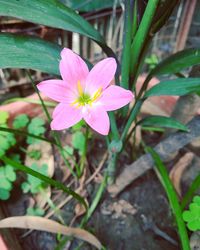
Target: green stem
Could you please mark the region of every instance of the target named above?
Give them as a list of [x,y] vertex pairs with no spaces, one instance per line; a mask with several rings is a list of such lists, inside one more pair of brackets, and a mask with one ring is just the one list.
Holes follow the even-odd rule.
[[[53,131],[53,135],[56,142],[59,146],[58,148],[63,159],[66,165],[69,169],[72,175],[76,178],[76,175],[71,166],[69,162],[66,160],[64,152],[62,148],[62,144],[60,140],[59,135],[55,132],[57,131]],[[32,84],[32,85],[40,100],[44,111],[49,122],[49,123],[51,122],[51,118],[46,106],[38,90],[35,85],[30,73],[27,69],[26,71],[28,76]]]
[[159,3],[159,0],[149,0],[146,8],[144,13],[140,24],[131,47],[131,67],[130,69],[131,75],[134,75],[136,69],[138,64],[140,55],[142,50],[147,36],[153,20],[157,7]]
[[82,173],[83,174],[85,163],[87,156],[87,147],[88,143],[89,129],[88,125],[86,125],[85,138],[84,148],[83,153],[80,160],[80,168],[78,172],[78,177],[81,177]]
[[28,167],[22,164],[11,159],[6,157],[7,156],[1,156],[0,159],[6,164],[10,165],[16,169],[24,172],[27,174],[29,174],[41,180],[50,185],[62,190],[68,194],[71,195],[81,203],[83,204],[87,211],[87,205],[84,199],[78,194],[72,190],[68,187],[67,187],[60,182],[54,180],[36,171],[35,171]]
[[80,226],[81,228],[85,226],[85,225],[88,221],[92,215],[99,203],[101,199],[107,185],[107,174],[105,174],[104,177],[103,181],[102,181],[96,194],[93,200],[91,205],[88,209],[86,216],[82,219]]
[[137,101],[136,100],[135,104],[132,109],[130,113],[130,115],[123,130],[123,132],[121,136],[121,140],[124,144],[124,142],[126,139],[126,137],[130,127],[131,126],[133,121],[135,121],[136,118],[138,113],[139,113],[139,112],[144,100],[142,99],[141,99]]
[[131,31],[132,26],[131,23],[131,18],[130,11],[131,13],[130,4],[130,0],[125,0],[125,17],[124,28],[123,43],[122,62],[121,79],[121,83],[120,85],[124,88],[128,89],[129,87],[129,78],[130,62],[131,44],[131,40],[132,36]]
[[120,137],[119,134],[116,121],[114,112],[109,112],[109,116],[111,125],[111,130],[113,139],[115,140],[119,140]]
[[188,236],[186,227],[184,222],[182,218],[182,212],[176,192],[170,179],[167,171],[166,168],[161,160],[159,155],[151,148],[149,147],[144,148],[150,153],[155,163],[156,167],[155,169],[160,180],[165,190],[168,197],[171,208],[174,214],[178,229],[178,231],[182,247],[183,250],[190,250],[190,248]]

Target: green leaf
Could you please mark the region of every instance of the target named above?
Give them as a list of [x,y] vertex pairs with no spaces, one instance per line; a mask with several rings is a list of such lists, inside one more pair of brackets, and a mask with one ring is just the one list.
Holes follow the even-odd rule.
[[[74,11],[67,7],[58,0],[35,0],[37,1],[31,0],[32,1],[26,0],[0,0],[0,16],[9,16],[14,17],[25,20],[31,22],[62,29],[74,32],[76,32],[89,37],[94,40],[101,43],[105,43],[103,38],[97,30],[93,28],[89,22],[88,22]],[[46,56],[43,53],[42,56]]]
[[[18,35],[5,33],[1,33],[0,36],[0,68],[29,68],[42,71],[47,73],[59,75],[59,67],[60,53],[62,48],[56,45],[38,38],[27,36]],[[1,6],[1,1],[0,5]],[[1,7],[0,9],[1,12]]]
[[8,180],[12,182],[14,182],[16,179],[16,174],[12,166],[8,165],[6,165],[5,168],[5,175]]
[[188,223],[187,224],[188,228],[192,231],[195,231],[200,230],[200,196],[196,196],[193,198],[193,202],[189,205],[189,210],[184,211],[182,215],[184,221]]
[[87,206],[85,200],[78,194],[68,187],[67,187],[60,182],[54,180],[48,177],[33,170],[28,167],[17,162],[12,160],[13,159],[8,158],[5,156],[1,156],[0,158],[5,164],[9,164],[10,165],[16,169],[22,171],[26,173],[34,176],[45,182],[45,183],[55,187],[61,190],[62,190],[68,194],[72,196],[76,199],[82,204],[83,204],[87,211]]
[[30,184],[27,182],[23,182],[21,185],[21,187],[23,191],[23,193],[28,193],[30,190]]
[[182,249],[186,250],[190,250],[189,241],[187,232],[185,224],[182,218],[182,213],[181,208],[179,203],[179,199],[174,188],[172,183],[170,179],[166,168],[159,156],[152,148],[146,146],[145,150],[150,153],[154,161],[155,165],[155,170],[160,181],[163,187],[164,188],[169,200],[170,206],[175,217],[178,229],[179,236],[181,241]]
[[161,82],[158,84],[149,89],[145,94],[144,97],[145,98],[152,96],[160,96],[165,95],[176,96],[180,96],[185,95],[191,93],[199,93],[200,91],[200,78],[179,78],[181,79],[170,80]]
[[45,212],[43,209],[39,208],[35,207],[37,208],[30,208],[32,207],[28,208],[26,212],[28,214],[26,215],[38,216],[42,216],[46,213]]
[[[11,147],[16,144],[16,142],[15,138],[13,134],[2,131],[0,131],[0,155],[1,155],[5,154],[6,150],[7,150]],[[7,128],[7,125],[2,125],[2,127]]]
[[0,124],[6,124],[7,121],[9,117],[9,113],[5,111],[0,111]]
[[[45,123],[43,119],[36,117],[32,119],[28,126],[28,132],[38,136],[41,135],[43,135],[45,131],[44,123],[45,125]],[[35,139],[32,137],[28,137],[27,139],[27,143],[29,144],[33,144],[39,142],[39,140]]]
[[28,124],[29,120],[28,116],[26,114],[23,114],[16,116],[13,122],[13,127],[16,129],[27,127],[25,126]]
[[169,117],[159,116],[151,116],[147,117],[138,122],[137,125],[142,125],[140,126],[147,127],[152,126],[164,128],[171,128],[178,129],[184,131],[188,131],[188,130],[187,126],[184,125],[178,121],[173,118]]
[[[69,7],[73,9],[78,10],[82,12],[90,12],[99,10],[107,8],[112,8],[113,6],[113,0],[94,0],[90,1],[76,0],[60,0]],[[117,5],[120,5],[118,4],[120,3],[116,2]]]
[[39,150],[33,150],[29,152],[28,151],[28,156],[33,159],[38,160],[40,159],[42,154],[41,153]]
[[10,196],[10,192],[7,190],[3,188],[0,188],[0,200],[8,200]]
[[150,73],[151,76],[157,75],[157,76],[165,74],[170,74],[177,73],[186,68],[190,67],[194,65],[200,64],[200,49],[188,49],[179,52],[167,58],[157,65]]
[[6,189],[6,190],[10,191],[12,189],[12,185],[10,181],[5,178],[1,178],[0,181],[0,188]]
[[84,151],[85,145],[85,138],[84,134],[80,131],[75,132],[72,136],[72,144],[75,149],[79,150],[79,151],[81,155]]
[[[27,181],[29,183],[30,187],[30,192],[34,194],[40,192],[40,189],[43,185],[43,181],[42,180],[37,178],[33,176],[28,174]],[[48,175],[48,166],[45,164],[44,164],[41,166],[37,165],[37,163],[34,163],[29,167],[33,170],[46,176]]]

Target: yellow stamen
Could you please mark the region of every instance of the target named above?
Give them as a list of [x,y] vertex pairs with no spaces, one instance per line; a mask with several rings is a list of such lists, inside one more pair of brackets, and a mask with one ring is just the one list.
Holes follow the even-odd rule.
[[94,102],[95,101],[101,96],[102,92],[102,87],[100,87],[94,94],[91,100],[91,102]]
[[77,84],[78,92],[80,96],[83,94],[83,90],[82,86],[80,82],[80,80],[78,80]]

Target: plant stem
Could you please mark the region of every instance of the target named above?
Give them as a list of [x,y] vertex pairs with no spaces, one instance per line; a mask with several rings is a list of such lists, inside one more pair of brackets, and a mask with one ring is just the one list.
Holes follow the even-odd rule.
[[89,208],[86,215],[82,220],[80,226],[81,228],[85,226],[85,225],[88,221],[92,215],[99,203],[101,199],[107,185],[107,177],[108,179],[107,173],[105,173],[103,181],[101,183],[95,196],[90,207]]
[[159,3],[159,0],[149,0],[144,13],[142,19],[135,37],[131,46],[131,67],[130,69],[131,75],[134,75],[136,69],[138,64],[140,55],[142,50],[147,36],[153,20],[157,7]]
[[132,31],[132,27],[131,18],[130,11],[131,13],[130,4],[130,0],[125,0],[125,19],[124,26],[123,43],[122,62],[121,78],[121,82],[120,85],[124,88],[128,89],[129,85],[129,79],[130,61],[131,45]]
[[[69,169],[71,173],[75,178],[77,177],[70,164],[66,159],[65,157],[64,150],[62,148],[62,144],[60,140],[59,135],[55,132],[57,131],[53,131],[53,135],[56,142],[59,146],[58,148],[63,159],[66,165]],[[51,118],[46,106],[38,90],[35,85],[30,73],[27,69],[26,72],[32,84],[32,85],[40,100],[44,111],[49,122],[51,122]]]
[[123,130],[121,137],[121,140],[124,144],[124,142],[126,139],[127,134],[132,123],[136,118],[138,113],[139,113],[141,107],[143,103],[144,99],[138,99],[140,100],[136,101],[130,113],[130,115]]
[[86,158],[87,154],[87,147],[88,143],[89,129],[88,125],[86,125],[85,137],[84,150],[80,160],[80,167],[78,175],[78,177],[82,177],[81,176],[84,170],[85,163],[87,156]]

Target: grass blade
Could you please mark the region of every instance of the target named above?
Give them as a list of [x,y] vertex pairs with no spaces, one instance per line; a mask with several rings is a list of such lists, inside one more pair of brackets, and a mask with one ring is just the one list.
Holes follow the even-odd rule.
[[159,178],[168,197],[169,201],[173,214],[174,214],[178,229],[178,231],[182,247],[183,250],[190,250],[189,240],[186,227],[184,222],[182,218],[182,213],[181,206],[180,206],[176,192],[170,179],[167,171],[166,168],[161,160],[159,155],[151,148],[150,147],[146,147],[147,153],[148,151],[151,155],[155,163],[156,168],[155,168],[158,178]]

